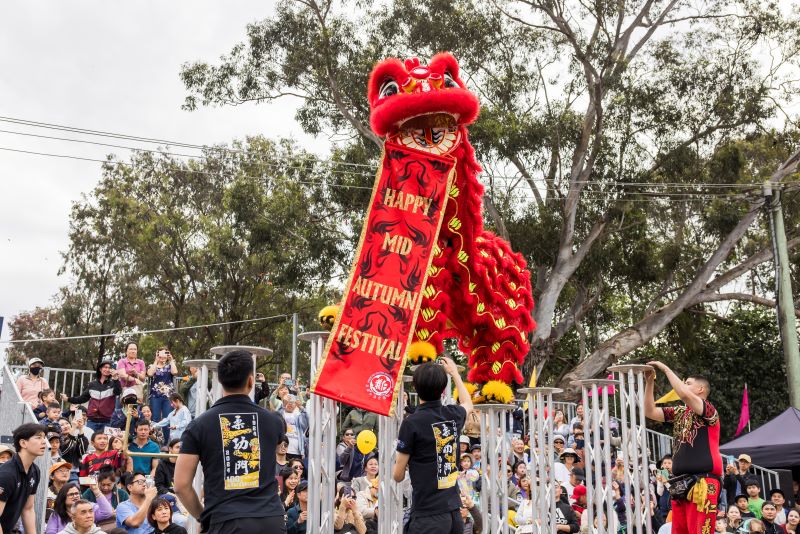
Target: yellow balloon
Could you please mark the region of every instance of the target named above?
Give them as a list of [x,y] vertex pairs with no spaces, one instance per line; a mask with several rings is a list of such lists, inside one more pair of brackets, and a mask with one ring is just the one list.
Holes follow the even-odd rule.
[[371,452],[375,449],[377,442],[377,438],[374,432],[370,430],[362,430],[357,437],[356,444],[360,452],[365,455]]

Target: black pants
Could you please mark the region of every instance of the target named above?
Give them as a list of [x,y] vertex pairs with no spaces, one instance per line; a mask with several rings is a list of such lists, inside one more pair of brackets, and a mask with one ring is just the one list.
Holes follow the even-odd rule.
[[207,534],[286,534],[286,524],[284,516],[276,516],[272,517],[250,518],[233,519],[220,523],[211,524]]
[[459,510],[450,512],[422,517],[416,517],[413,512],[405,530],[405,534],[463,534],[464,527],[462,518]]

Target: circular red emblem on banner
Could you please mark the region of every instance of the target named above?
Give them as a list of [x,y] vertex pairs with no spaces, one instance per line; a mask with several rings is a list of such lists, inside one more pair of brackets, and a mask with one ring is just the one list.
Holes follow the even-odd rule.
[[393,378],[388,373],[382,372],[373,373],[368,379],[367,384],[367,391],[373,398],[380,399],[385,399],[391,397],[393,390]]

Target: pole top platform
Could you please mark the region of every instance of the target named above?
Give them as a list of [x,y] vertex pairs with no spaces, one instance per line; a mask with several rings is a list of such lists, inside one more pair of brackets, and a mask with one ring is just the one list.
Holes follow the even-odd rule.
[[550,395],[563,393],[563,389],[559,388],[549,387],[534,387],[530,388],[521,388],[517,390],[517,393],[529,394],[533,395],[538,394]]
[[318,339],[327,339],[330,334],[330,331],[314,331],[310,332],[305,332],[298,334],[298,340],[305,341],[309,342],[314,341]]
[[199,368],[204,366],[212,370],[216,370],[218,365],[218,360],[214,359],[192,359],[188,360],[184,360],[182,365],[187,366],[195,367]]
[[619,380],[603,379],[587,379],[585,380],[581,380],[575,381],[572,383],[582,386],[590,387],[596,384],[598,387],[611,386],[619,386],[620,384]]
[[518,407],[514,404],[510,404],[481,403],[473,405],[473,409],[479,411],[501,410],[506,410],[511,411],[516,409]]
[[271,356],[274,350],[263,347],[234,345],[224,345],[210,348],[211,353],[221,356],[233,350],[243,350],[253,353],[256,357],[263,356]]
[[614,373],[625,373],[630,371],[637,372],[646,372],[655,370],[652,366],[644,364],[621,364],[619,365],[610,366],[607,371]]

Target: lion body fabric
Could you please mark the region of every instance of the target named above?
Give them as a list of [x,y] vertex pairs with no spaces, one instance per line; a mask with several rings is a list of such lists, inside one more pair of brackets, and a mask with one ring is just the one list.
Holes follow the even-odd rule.
[[482,209],[483,187],[477,179],[481,169],[468,138],[467,126],[478,117],[478,99],[467,89],[458,74],[458,63],[448,52],[435,55],[426,67],[416,59],[406,60],[388,59],[376,65],[370,78],[368,94],[373,131],[387,140],[426,153],[450,156],[457,160],[455,176],[450,186],[444,217],[425,286],[414,333],[414,341],[430,343],[438,353],[444,352],[443,340],[452,337],[458,338],[459,347],[468,357],[468,380],[476,384],[498,381],[508,384],[524,382],[520,369],[529,349],[529,335],[535,326],[532,318],[533,302],[529,272],[522,254],[514,252],[506,241],[483,228]]

